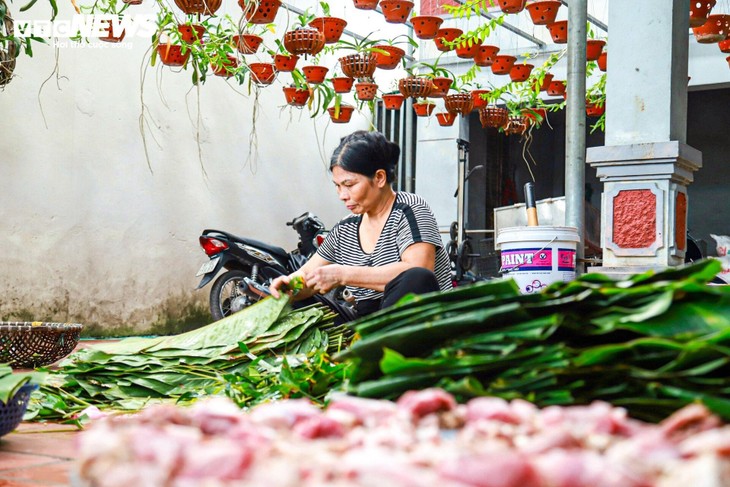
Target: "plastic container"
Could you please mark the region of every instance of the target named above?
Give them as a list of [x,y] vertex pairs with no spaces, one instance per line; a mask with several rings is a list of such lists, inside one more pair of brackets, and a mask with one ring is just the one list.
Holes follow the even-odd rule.
[[7,404],[0,402],[0,437],[14,431],[21,422],[27,408],[29,399],[32,392],[39,387],[35,384],[25,384],[19,389],[13,397],[9,400]]
[[573,227],[539,226],[504,227],[497,235],[496,247],[500,252],[501,265],[500,272],[505,278],[513,278],[524,295],[534,293],[555,282],[573,280],[576,276],[576,251],[579,240],[577,229]]

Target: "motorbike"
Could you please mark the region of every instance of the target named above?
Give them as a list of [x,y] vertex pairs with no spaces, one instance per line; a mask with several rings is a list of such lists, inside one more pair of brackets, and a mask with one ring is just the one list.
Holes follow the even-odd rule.
[[[200,245],[209,258],[200,268],[196,275],[202,278],[196,289],[201,289],[213,280],[220,272],[224,271],[213,283],[209,297],[211,315],[215,321],[250,306],[267,295],[269,285],[274,278],[291,273],[300,268],[316,250],[327,235],[326,227],[318,217],[309,212],[305,212],[286,224],[294,229],[299,236],[297,248],[290,252],[280,247],[247,237],[240,237],[221,230],[205,229],[199,238]],[[321,296],[315,296],[315,300],[325,304],[349,321],[355,317],[354,313],[341,296],[333,294]]]

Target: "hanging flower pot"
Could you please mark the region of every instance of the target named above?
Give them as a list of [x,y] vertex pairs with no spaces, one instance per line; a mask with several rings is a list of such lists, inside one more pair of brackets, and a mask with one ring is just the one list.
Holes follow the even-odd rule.
[[315,55],[322,51],[325,45],[325,40],[324,35],[319,30],[312,28],[299,28],[292,31],[289,31],[284,34],[283,42],[286,49],[289,53],[300,55],[304,54]]
[[722,53],[730,53],[730,39],[726,39],[728,40],[720,41],[718,44],[719,48]]
[[530,15],[532,22],[536,25],[547,25],[555,21],[560,7],[562,5],[560,1],[554,0],[544,0],[542,1],[535,1],[526,5],[526,7]]
[[243,16],[249,23],[256,24],[268,24],[273,22],[281,5],[281,0],[238,0],[239,5],[243,11]]
[[389,94],[385,94],[382,98],[385,109],[390,110],[399,110],[401,107],[405,99],[405,96],[399,93],[393,93]]
[[598,117],[602,116],[605,111],[605,105],[600,106],[595,103],[586,101],[586,115],[589,117]]
[[457,38],[463,34],[463,30],[456,28],[443,28],[438,30],[436,35],[434,41],[438,50],[443,52],[447,52],[455,49],[446,45],[445,42],[453,42]]
[[333,123],[348,123],[351,119],[354,110],[353,106],[345,104],[341,104],[338,111],[335,107],[329,107],[327,110]]
[[407,20],[414,6],[413,2],[409,0],[381,0],[380,5],[383,15],[387,23],[405,23]]
[[122,27],[120,32],[114,32],[114,26],[110,20],[105,20],[101,22],[107,23],[108,27],[104,30],[108,33],[104,36],[100,36],[99,40],[112,43],[117,43],[121,42],[124,38],[126,34],[125,29]]
[[565,94],[566,88],[565,82],[560,80],[554,80],[550,82],[547,90],[547,94],[553,96],[561,96]]
[[547,118],[547,110],[544,108],[525,108],[520,111],[525,120],[528,126],[540,126]]
[[436,16],[415,16],[411,18],[411,23],[413,26],[415,36],[420,39],[424,40],[435,39],[438,30],[443,22],[443,18]]
[[124,3],[130,5],[138,5],[142,4],[143,0],[122,0],[123,2]]
[[372,82],[359,82],[355,83],[355,87],[358,99],[362,101],[369,101],[374,99],[377,93],[378,84]]
[[481,45],[478,50],[474,57],[475,64],[482,67],[488,67],[492,65],[494,58],[498,53],[500,49],[498,46],[488,45]]
[[459,43],[456,47],[456,53],[457,57],[468,59],[474,58],[477,53],[478,53],[481,46],[481,41],[475,37],[471,42],[466,41]]
[[203,44],[203,36],[205,32],[205,27],[201,25],[195,24],[179,24],[177,28],[181,38],[185,42],[192,44],[198,41]]
[[433,77],[432,81],[434,88],[428,96],[432,98],[440,98],[445,96],[448,92],[454,80],[448,77]]
[[300,107],[305,106],[310,96],[309,90],[304,88],[298,88],[295,86],[285,86],[283,90],[287,104],[293,106]]
[[312,65],[301,68],[307,82],[314,84],[318,84],[322,83],[325,79],[326,74],[328,71],[330,69],[324,66],[315,65]]
[[347,24],[347,21],[343,19],[335,17],[319,17],[312,20],[309,25],[323,33],[326,44],[332,44],[338,42],[342,35]]
[[590,39],[586,43],[586,55],[587,61],[597,61],[603,51],[606,42],[602,40]]
[[508,14],[517,13],[521,11],[525,8],[526,0],[499,0],[498,3],[500,8],[503,12]]
[[376,66],[381,69],[388,70],[394,69],[398,66],[405,54],[404,50],[395,46],[387,45],[377,45],[372,48],[386,52],[381,52],[373,51],[376,61]]
[[263,40],[260,36],[255,35],[251,34],[244,34],[240,35],[233,35],[233,41],[239,51],[243,54],[252,54],[256,53]]
[[374,10],[377,8],[379,0],[353,0],[355,8],[365,10]]
[[211,67],[213,72],[216,76],[226,77],[230,77],[235,73],[233,73],[238,67],[238,60],[234,56],[228,55],[226,61],[221,62],[220,66],[215,64],[216,63],[211,63]]
[[568,24],[567,20],[562,20],[548,24],[547,27],[554,43],[558,44],[562,44],[567,43],[568,33]]
[[220,7],[222,3],[222,0],[175,0],[175,4],[186,14],[190,15],[192,14],[213,15]]
[[352,54],[339,58],[339,62],[343,73],[352,78],[372,78],[373,75],[377,66],[377,61],[375,55],[371,53],[366,53],[362,54]]
[[419,102],[413,104],[413,108],[417,116],[422,117],[426,117],[430,116],[434,109],[436,105],[434,103],[426,102]]
[[248,65],[251,74],[251,78],[254,83],[261,85],[270,85],[276,77],[276,71],[273,63],[252,63]]
[[606,72],[607,70],[607,52],[605,51],[603,52],[602,52],[597,61],[598,66],[601,71]]
[[453,94],[444,97],[444,103],[445,107],[448,112],[465,116],[469,114],[473,109],[474,105],[474,101],[471,93],[467,92],[461,92]]
[[440,126],[452,126],[456,119],[457,113],[446,112],[436,113],[437,120]]
[[690,16],[689,23],[690,27],[697,27],[701,26],[705,23],[710,12],[716,3],[716,0],[690,0]]
[[436,88],[431,80],[432,79],[421,77],[409,77],[400,79],[398,85],[400,93],[405,97],[422,98],[429,96],[431,92]]
[[471,94],[473,101],[473,109],[479,109],[486,106],[488,102],[486,98],[482,97],[482,95],[490,94],[490,90],[483,89],[471,90]]
[[726,56],[726,62],[727,60],[729,67],[730,65],[730,56],[728,56],[727,58]]
[[346,76],[340,77],[333,77],[331,81],[332,81],[333,88],[336,93],[349,93],[353,87],[354,79],[350,77]]
[[286,72],[290,72],[294,70],[298,61],[299,57],[296,55],[292,55],[276,54],[274,57],[274,62],[276,71]]
[[529,64],[514,64],[512,68],[510,69],[509,74],[511,81],[516,82],[522,82],[528,79],[535,65]]
[[527,130],[528,124],[523,116],[510,116],[505,126],[504,131],[507,135],[522,135]]
[[501,75],[508,74],[514,65],[516,61],[516,57],[509,55],[495,55],[491,66],[493,74],[497,75]]
[[503,126],[507,123],[508,117],[508,112],[505,108],[493,106],[487,106],[480,109],[479,112],[480,121],[483,128],[491,127],[494,128],[498,128]]
[[[539,91],[547,91],[549,84],[552,80],[554,75],[551,73],[545,73],[541,85],[540,83]],[[537,89],[537,84],[539,83],[539,79],[535,79],[533,82],[533,89]]]
[[717,14],[719,15],[709,15],[706,22],[701,26],[692,28],[696,41],[703,44],[716,43],[726,39],[729,33],[730,21],[730,15]]
[[182,51],[182,46],[171,44],[158,44],[157,49],[158,56],[163,64],[174,67],[183,66],[187,61],[190,55],[190,49],[186,49],[184,53]]

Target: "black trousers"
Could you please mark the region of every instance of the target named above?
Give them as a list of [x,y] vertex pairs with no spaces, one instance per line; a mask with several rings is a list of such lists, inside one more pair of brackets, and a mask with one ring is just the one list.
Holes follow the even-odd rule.
[[379,310],[393,305],[401,298],[409,293],[418,294],[423,294],[438,291],[440,288],[438,282],[434,273],[427,269],[419,267],[414,267],[403,272],[397,276],[387,284],[384,290],[384,295],[382,299],[364,300],[358,301],[355,306],[357,313],[360,317],[365,316]]

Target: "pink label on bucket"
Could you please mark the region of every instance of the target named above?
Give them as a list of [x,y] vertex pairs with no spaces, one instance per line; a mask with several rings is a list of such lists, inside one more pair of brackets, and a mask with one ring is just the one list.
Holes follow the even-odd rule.
[[558,271],[567,271],[574,272],[576,265],[576,251],[571,249],[558,249]]
[[501,266],[504,271],[512,270],[517,271],[552,270],[552,249],[530,248],[518,249],[505,250],[501,252]]

